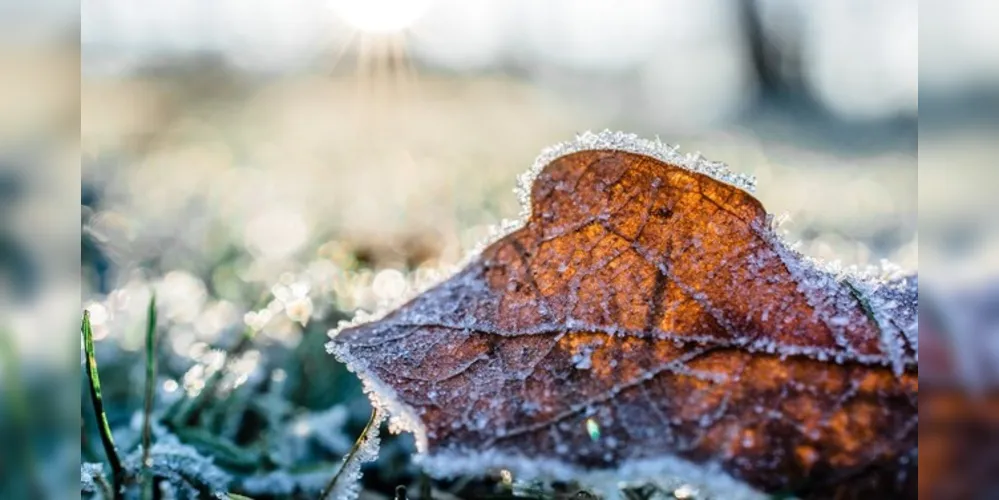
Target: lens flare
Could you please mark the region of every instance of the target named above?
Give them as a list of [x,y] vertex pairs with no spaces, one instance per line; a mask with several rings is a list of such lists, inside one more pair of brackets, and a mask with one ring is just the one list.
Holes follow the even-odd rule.
[[407,29],[414,25],[429,8],[432,0],[332,0],[332,6],[337,15],[350,25],[363,33],[382,34],[396,33]]

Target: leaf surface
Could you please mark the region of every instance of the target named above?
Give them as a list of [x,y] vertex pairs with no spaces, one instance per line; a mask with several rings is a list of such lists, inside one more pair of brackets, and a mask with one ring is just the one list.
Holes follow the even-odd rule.
[[522,225],[491,244],[461,271],[375,322],[350,326],[335,334],[328,347],[362,378],[376,403],[386,406],[400,428],[415,432],[425,467],[439,475],[482,474],[484,467],[506,468],[521,476],[582,480],[655,480],[672,488],[688,482],[722,498],[753,497],[762,491],[818,495],[835,490],[856,494],[899,493],[914,485],[917,438],[916,280],[908,277],[889,282],[830,270],[791,250],[775,232],[763,206],[744,189],[723,181],[717,166],[624,135],[592,135],[546,160],[529,186],[530,208]]

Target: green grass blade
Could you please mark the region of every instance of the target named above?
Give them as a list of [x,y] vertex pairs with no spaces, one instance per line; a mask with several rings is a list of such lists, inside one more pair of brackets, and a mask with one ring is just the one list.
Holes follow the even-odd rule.
[[152,435],[151,430],[151,423],[155,392],[156,363],[155,352],[155,335],[157,320],[156,298],[154,293],[151,298],[147,309],[146,342],[146,374],[144,404],[144,416],[142,438],[143,455],[142,460],[143,484],[142,495],[145,500],[151,499],[153,495],[153,478],[150,470],[151,462],[150,455]]
[[342,465],[321,493],[319,497],[320,500],[325,500],[334,489],[342,474],[347,467],[355,457],[364,441],[369,438],[373,426],[377,425],[381,422],[378,409],[372,409],[371,416],[360,436],[356,439],[354,444],[349,452],[344,459]]
[[88,310],[84,312],[81,330],[83,336],[85,353],[86,357],[85,362],[89,380],[91,400],[97,417],[100,436],[106,455],[111,467],[115,496],[120,497],[122,493],[122,484],[124,480],[124,470],[114,442],[110,427],[104,408],[96,359],[94,353],[93,333]]
[[13,447],[21,458],[25,469],[25,479],[29,492],[34,495],[44,495],[35,455],[30,438],[32,434],[31,421],[31,410],[23,383],[18,353],[13,334],[5,329],[0,329],[0,368],[3,374],[2,378],[5,382],[6,396],[6,402],[10,409],[11,417],[11,426],[14,430],[15,440]]

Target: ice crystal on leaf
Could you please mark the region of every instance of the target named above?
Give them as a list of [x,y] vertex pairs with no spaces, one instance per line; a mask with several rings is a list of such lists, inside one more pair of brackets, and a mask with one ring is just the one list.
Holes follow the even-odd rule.
[[[195,448],[174,442],[155,443],[150,449],[150,462],[149,467],[155,477],[164,479],[177,488],[181,498],[226,498],[231,476],[215,465],[211,459],[199,454]],[[131,476],[141,475],[142,465],[142,452],[141,447],[125,457],[124,466]]]
[[300,415],[292,419],[286,427],[282,430],[280,439],[276,439],[272,446],[274,459],[280,463],[289,465],[303,462],[318,449],[332,456],[341,457],[349,450],[354,439],[345,432],[344,427],[348,418],[348,411],[345,406],[339,405],[322,411]]
[[360,377],[374,405],[390,413],[394,429],[414,432],[422,465],[432,474],[449,477],[505,469],[520,479],[574,480],[611,495],[620,481],[654,482],[674,489],[686,485],[709,498],[753,498],[776,491],[804,494],[833,490],[866,495],[893,495],[914,485],[917,426],[916,277],[883,278],[873,273],[839,269],[802,256],[782,239],[760,202],[750,195],[755,181],[696,155],[682,155],[674,148],[627,134],[604,132],[546,149],[520,183],[525,216],[491,241],[457,273],[391,312],[342,326],[326,347]]
[[324,485],[328,483],[331,472],[327,468],[323,469],[296,473],[280,470],[248,477],[242,480],[242,490],[254,497],[292,497],[296,495],[308,495],[313,498],[321,491]]
[[103,476],[103,464],[99,463],[82,463],[80,475],[81,475],[81,491],[88,493],[94,493],[98,491],[97,481]]

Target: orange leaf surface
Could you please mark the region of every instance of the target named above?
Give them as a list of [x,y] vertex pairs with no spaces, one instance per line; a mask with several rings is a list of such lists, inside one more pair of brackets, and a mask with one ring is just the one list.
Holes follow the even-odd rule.
[[763,206],[747,192],[751,185],[717,165],[626,134],[587,134],[542,154],[529,186],[529,211],[521,225],[488,246],[460,272],[376,321],[349,326],[334,334],[328,348],[360,376],[375,403],[387,407],[398,428],[415,432],[422,465],[436,475],[482,474],[488,468],[509,469],[515,477],[575,480],[592,485],[651,480],[670,488],[692,483],[711,498],[755,498],[763,492],[789,492],[805,496],[848,495],[871,498],[914,492],[917,441],[916,278],[888,281],[829,269],[791,250],[775,232]]

